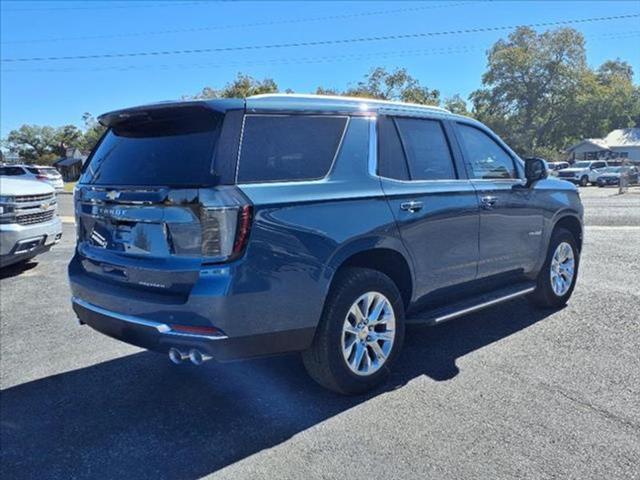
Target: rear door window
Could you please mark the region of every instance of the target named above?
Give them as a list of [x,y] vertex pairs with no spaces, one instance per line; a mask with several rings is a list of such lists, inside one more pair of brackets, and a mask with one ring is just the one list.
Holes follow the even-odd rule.
[[451,152],[441,122],[436,120],[401,118],[396,118],[396,122],[406,154],[411,180],[438,180],[455,179],[456,175]]
[[326,176],[331,167],[347,123],[347,117],[288,115],[247,115],[245,119],[237,175],[237,183],[313,180]]
[[406,181],[410,179],[408,167],[401,141],[393,118],[381,116],[378,120],[378,175],[388,178]]

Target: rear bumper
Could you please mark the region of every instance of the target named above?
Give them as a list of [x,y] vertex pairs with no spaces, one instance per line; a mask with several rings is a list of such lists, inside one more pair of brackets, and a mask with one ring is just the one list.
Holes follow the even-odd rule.
[[312,337],[314,329],[303,329],[243,336],[230,338],[224,334],[214,335],[204,335],[179,332],[173,329],[167,324],[143,318],[111,311],[91,304],[74,297],[72,301],[72,306],[81,324],[85,324],[97,331],[118,340],[143,348],[165,354],[172,348],[187,351],[195,348],[219,361],[227,361],[299,350],[302,345],[307,345]]

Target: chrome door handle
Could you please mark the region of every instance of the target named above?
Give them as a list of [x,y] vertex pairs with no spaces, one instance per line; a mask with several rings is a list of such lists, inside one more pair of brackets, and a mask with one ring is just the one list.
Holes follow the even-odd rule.
[[409,202],[404,202],[400,204],[400,206],[401,210],[408,211],[412,213],[421,210],[423,207],[423,203],[419,201],[407,201]]
[[494,207],[496,203],[497,199],[496,197],[492,196],[485,196],[481,198],[481,208],[486,209],[490,209]]

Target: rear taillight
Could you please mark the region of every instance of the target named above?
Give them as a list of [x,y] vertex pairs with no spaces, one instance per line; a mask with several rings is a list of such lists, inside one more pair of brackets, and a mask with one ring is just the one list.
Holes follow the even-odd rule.
[[252,218],[252,207],[247,205],[227,207],[202,207],[200,215],[202,234],[202,243],[201,247],[202,253],[206,260],[213,261],[227,261],[239,257],[244,252],[249,236]]
[[37,180],[46,181],[50,179],[45,175],[37,175],[36,178]]

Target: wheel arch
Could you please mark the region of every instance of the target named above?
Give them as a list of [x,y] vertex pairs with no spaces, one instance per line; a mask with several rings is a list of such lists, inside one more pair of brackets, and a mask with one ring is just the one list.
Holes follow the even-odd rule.
[[583,250],[582,249],[583,241],[583,229],[582,222],[576,215],[572,214],[565,214],[556,219],[553,224],[553,227],[550,232],[549,239],[554,231],[559,228],[564,228],[568,230],[574,236],[579,251]]
[[342,249],[334,255],[330,262],[328,271],[330,276],[328,284],[330,290],[337,273],[342,269],[352,267],[368,268],[379,271],[390,277],[400,291],[406,309],[411,302],[414,288],[414,275],[410,259],[399,240],[397,243],[393,241],[389,242],[368,241],[352,244]]

